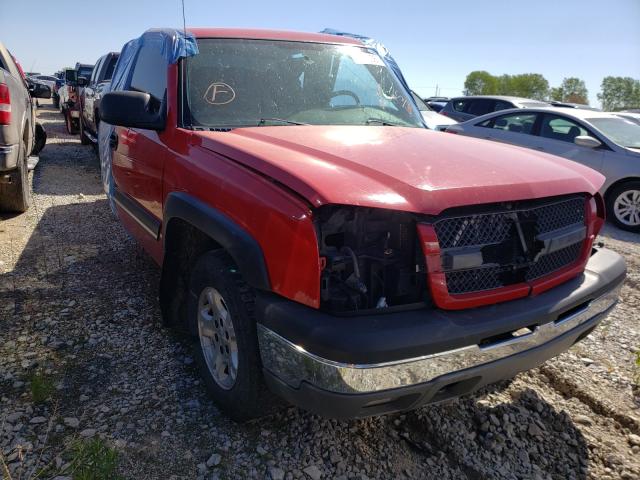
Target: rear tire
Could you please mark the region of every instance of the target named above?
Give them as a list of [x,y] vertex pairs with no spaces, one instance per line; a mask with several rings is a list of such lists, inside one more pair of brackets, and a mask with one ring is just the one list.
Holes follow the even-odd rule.
[[85,129],[83,123],[82,117],[80,117],[79,120],[79,131],[81,143],[83,145],[89,145],[93,143],[86,135],[85,133]]
[[205,253],[198,259],[191,274],[187,306],[190,332],[195,336],[194,347],[196,359],[209,394],[222,411],[236,421],[244,421],[270,414],[277,403],[274,396],[268,389],[264,381],[258,343],[254,310],[255,293],[243,280],[229,256],[222,249]]
[[70,109],[66,108],[63,112],[65,119],[65,123],[66,129],[68,134],[73,135],[77,134],[78,130],[76,125],[72,117],[71,118],[71,113]]
[[20,150],[18,158],[18,168],[11,173],[11,183],[0,183],[0,211],[22,213],[29,209],[32,203],[32,195],[31,186],[29,180],[29,173],[26,154],[26,146],[23,141],[20,145]]
[[607,209],[607,218],[613,222],[618,227],[624,230],[637,233],[640,232],[640,181],[627,181],[617,186],[607,193],[607,199],[606,203]]

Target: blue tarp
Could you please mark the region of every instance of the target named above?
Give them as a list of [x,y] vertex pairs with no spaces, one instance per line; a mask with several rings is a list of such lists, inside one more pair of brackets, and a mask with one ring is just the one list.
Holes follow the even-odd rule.
[[[168,64],[176,64],[179,59],[196,55],[198,51],[196,40],[194,36],[181,30],[167,28],[163,29],[151,29],[144,32],[141,36],[126,43],[123,47],[116,65],[108,91],[120,90],[126,88],[126,83],[132,65],[138,51],[143,46],[149,46],[160,51]],[[111,168],[111,154],[110,139],[115,127],[105,122],[100,122],[98,130],[98,145],[101,168],[101,175],[104,189],[107,194],[112,210],[116,212],[113,197],[114,183]]]

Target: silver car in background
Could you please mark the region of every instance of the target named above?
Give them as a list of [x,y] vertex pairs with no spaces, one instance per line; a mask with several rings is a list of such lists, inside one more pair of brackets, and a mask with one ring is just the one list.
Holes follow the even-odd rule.
[[511,109],[486,115],[448,127],[447,132],[507,143],[537,150],[556,155],[581,163],[602,173],[607,178],[601,192],[605,198],[608,219],[624,230],[640,232],[640,125],[615,114],[586,110],[548,107],[550,108]]

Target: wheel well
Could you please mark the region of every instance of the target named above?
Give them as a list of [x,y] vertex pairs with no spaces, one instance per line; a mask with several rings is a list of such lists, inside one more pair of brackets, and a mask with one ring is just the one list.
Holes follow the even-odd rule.
[[[29,145],[29,135],[30,125],[28,119],[25,123],[25,125],[22,138],[26,149]],[[25,152],[25,156],[28,156],[28,152]]]
[[165,229],[165,241],[164,257],[160,285],[160,303],[164,322],[168,325],[186,327],[186,303],[190,273],[200,255],[208,251],[222,248],[220,244],[196,227],[181,219],[174,218],[169,221]]
[[609,202],[609,196],[614,189],[619,186],[626,183],[634,181],[640,181],[640,177],[626,177],[615,182],[609,186],[604,195],[605,202]]

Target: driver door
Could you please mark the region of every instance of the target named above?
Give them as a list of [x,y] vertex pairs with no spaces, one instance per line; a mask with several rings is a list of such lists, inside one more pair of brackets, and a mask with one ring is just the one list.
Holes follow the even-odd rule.
[[[164,163],[167,155],[167,149],[158,132],[151,130],[135,128],[116,127],[112,141],[115,145],[112,166],[116,190],[115,199],[125,213],[131,217],[149,233],[157,239],[161,223],[163,203],[162,190],[162,176]],[[162,102],[162,108],[166,108],[166,86],[168,65],[161,53],[161,46],[149,41],[143,45],[137,54],[126,90],[146,92]]]

